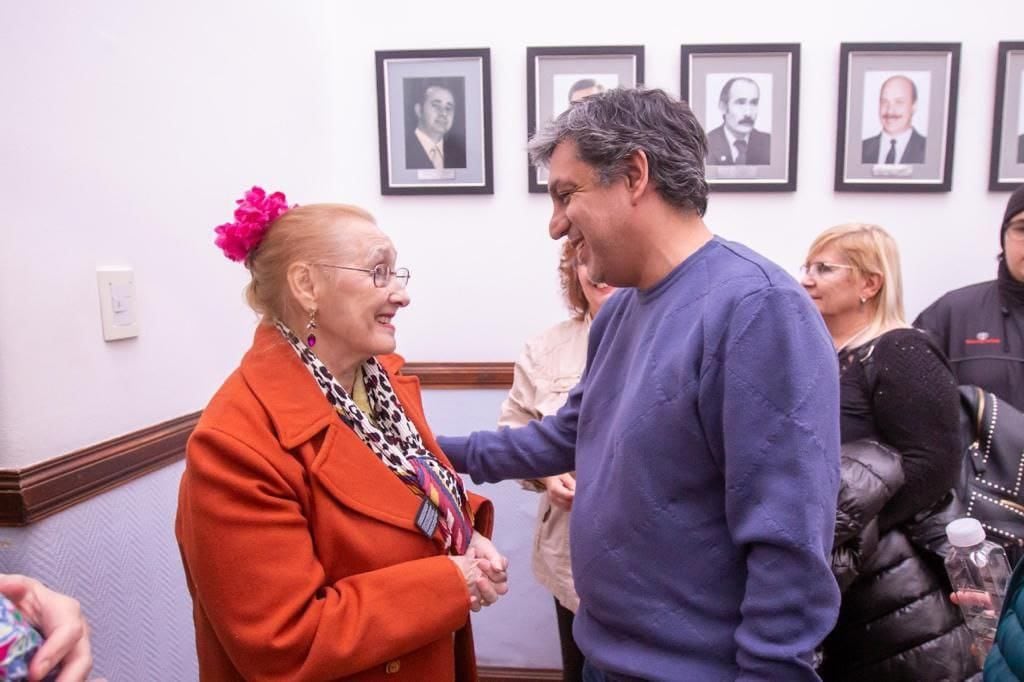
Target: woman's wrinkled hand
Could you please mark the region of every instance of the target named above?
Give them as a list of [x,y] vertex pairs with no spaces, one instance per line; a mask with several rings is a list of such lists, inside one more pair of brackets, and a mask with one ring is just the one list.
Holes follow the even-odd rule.
[[470,607],[474,612],[479,611],[482,606],[480,595],[477,585],[478,581],[484,577],[479,565],[475,550],[471,548],[463,556],[453,555],[448,557],[459,569],[462,575],[470,595]]
[[507,573],[508,559],[499,553],[491,541],[484,536],[475,532],[465,555],[448,557],[460,568],[470,594],[470,608],[475,612],[496,602],[500,597],[508,592],[508,578]]
[[500,553],[490,539],[475,531],[469,545],[470,549],[475,550],[477,556],[480,561],[480,567],[486,577],[496,584],[506,584],[505,588],[500,594],[507,592],[507,584],[508,578],[507,571],[509,563],[509,559]]

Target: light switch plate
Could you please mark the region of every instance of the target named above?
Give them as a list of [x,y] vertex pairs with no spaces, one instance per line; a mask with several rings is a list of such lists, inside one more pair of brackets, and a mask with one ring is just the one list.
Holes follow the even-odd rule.
[[133,270],[129,268],[97,268],[97,276],[104,340],[111,341],[139,336],[139,328]]

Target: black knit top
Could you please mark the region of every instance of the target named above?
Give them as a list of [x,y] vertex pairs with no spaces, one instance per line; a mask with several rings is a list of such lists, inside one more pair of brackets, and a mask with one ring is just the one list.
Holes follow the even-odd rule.
[[894,448],[902,454],[906,483],[883,511],[881,518],[883,529],[902,523],[921,511],[929,509],[945,497],[957,479],[962,456],[959,428],[959,398],[956,381],[943,353],[927,334],[915,329],[896,329],[858,347],[840,352],[841,439],[844,443],[861,439],[875,439]]

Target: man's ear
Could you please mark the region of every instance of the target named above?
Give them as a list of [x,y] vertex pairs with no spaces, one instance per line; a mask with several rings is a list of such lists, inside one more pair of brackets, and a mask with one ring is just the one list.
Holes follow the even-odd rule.
[[649,167],[648,158],[643,150],[639,149],[632,152],[626,159],[626,166],[625,179],[627,187],[629,190],[632,203],[636,204],[642,196],[646,189],[649,183]]
[[414,112],[417,119],[422,119],[422,104],[417,102],[414,106]]
[[315,278],[310,265],[302,262],[295,262],[288,267],[286,275],[289,291],[298,305],[307,313],[317,309],[318,293],[318,283]]

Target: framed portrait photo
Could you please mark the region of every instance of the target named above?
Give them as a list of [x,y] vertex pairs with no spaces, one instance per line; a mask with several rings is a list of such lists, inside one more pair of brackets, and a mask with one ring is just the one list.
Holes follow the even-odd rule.
[[682,45],[681,50],[681,94],[705,130],[707,137],[706,178],[714,191],[792,191],[796,190],[800,49],[798,44],[735,44],[731,45]]
[[[539,127],[553,120],[573,103],[589,95],[611,89],[635,87],[644,82],[644,46],[588,46],[584,47],[527,47],[527,139],[533,136]],[[547,193],[547,169],[533,166],[527,158],[528,184],[530,193]]]
[[1024,42],[999,42],[990,175],[990,190],[1013,190],[1024,183]]
[[386,195],[439,194],[493,194],[491,109],[490,50],[474,49],[376,51],[376,62],[381,190]]
[[951,189],[960,51],[960,43],[841,43],[835,191],[943,192]]

